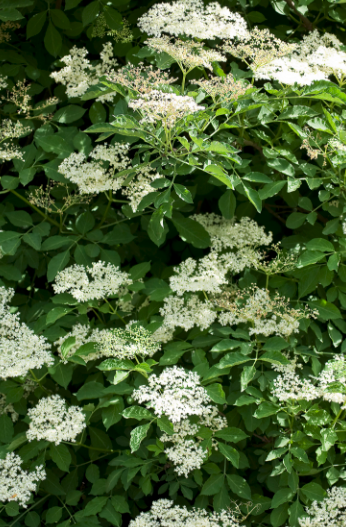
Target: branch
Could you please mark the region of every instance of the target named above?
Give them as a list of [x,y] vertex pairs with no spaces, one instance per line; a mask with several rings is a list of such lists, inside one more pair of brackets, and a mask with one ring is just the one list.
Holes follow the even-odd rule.
[[314,29],[313,23],[308,20],[308,18],[301,14],[296,7],[293,1],[294,0],[285,0],[288,6],[296,13],[304,27],[305,27],[307,31],[313,31]]

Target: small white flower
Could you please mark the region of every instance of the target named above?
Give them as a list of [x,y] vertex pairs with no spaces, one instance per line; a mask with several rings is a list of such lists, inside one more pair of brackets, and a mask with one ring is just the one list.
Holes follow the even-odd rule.
[[63,441],[75,441],[76,437],[83,431],[86,425],[85,420],[85,416],[81,408],[73,406],[66,408],[66,401],[58,395],[54,395],[41,399],[35,407],[28,410],[28,416],[30,419],[29,429],[26,434],[29,441],[36,439],[53,442],[57,445]]
[[7,454],[5,459],[0,459],[0,502],[15,501],[19,503],[22,507],[27,507],[26,503],[30,500],[32,492],[35,492],[37,488],[36,482],[46,479],[46,474],[43,465],[38,466],[34,471],[30,472],[21,469],[22,459],[13,452]]
[[77,300],[81,302],[96,299],[101,299],[117,293],[121,286],[130,284],[131,282],[128,273],[120,271],[114,264],[102,262],[93,263],[91,267],[86,268],[80,265],[75,264],[70,267],[65,269],[57,274],[53,288],[56,293],[68,292]]

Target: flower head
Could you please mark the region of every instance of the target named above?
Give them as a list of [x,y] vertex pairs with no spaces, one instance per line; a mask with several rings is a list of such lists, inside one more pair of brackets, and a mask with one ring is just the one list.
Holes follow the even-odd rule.
[[86,268],[81,265],[75,264],[65,269],[57,274],[53,288],[56,293],[68,292],[77,300],[81,302],[96,299],[101,299],[117,293],[121,286],[130,284],[131,282],[128,273],[120,271],[114,264],[102,262],[94,262],[91,267]]
[[22,459],[13,452],[7,454],[5,459],[0,459],[0,502],[14,501],[18,502],[22,507],[27,507],[26,503],[30,500],[32,492],[35,492],[37,488],[36,482],[46,479],[46,474],[43,465],[37,466],[34,471],[30,472],[21,469]]
[[28,410],[28,415],[30,419],[29,429],[26,434],[29,441],[35,440],[44,440],[55,443],[57,445],[63,441],[75,441],[76,437],[83,431],[86,425],[85,420],[85,416],[81,408],[74,406],[70,406],[67,410],[65,400],[58,395],[54,395],[41,399],[35,407]]

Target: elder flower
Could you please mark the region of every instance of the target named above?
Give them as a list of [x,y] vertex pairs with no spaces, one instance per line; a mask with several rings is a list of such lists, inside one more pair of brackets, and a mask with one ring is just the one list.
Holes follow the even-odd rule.
[[[86,57],[89,52],[84,48],[78,48],[75,46],[70,50],[70,54],[61,58],[61,60],[66,66],[59,71],[54,72],[50,75],[55,81],[66,86],[66,93],[68,97],[79,97],[85,94],[90,86],[95,85],[102,76],[110,74],[113,68],[117,66],[117,62],[113,57],[113,46],[110,41],[103,45],[103,49],[100,54],[101,62],[94,67]],[[112,101],[117,94],[116,91],[99,96],[95,101]]]
[[114,264],[102,262],[94,262],[91,267],[86,268],[81,265],[75,264],[65,269],[57,274],[53,288],[56,294],[68,292],[77,300],[81,302],[85,302],[89,300],[100,299],[116,294],[122,285],[129,285],[131,282],[128,273],[120,271]]
[[327,489],[327,497],[318,502],[314,500],[310,507],[306,508],[306,512],[310,517],[300,518],[299,521],[300,527],[343,527],[346,523],[346,488],[333,486],[331,489]]
[[167,499],[161,499],[152,503],[151,508],[149,512],[141,512],[137,518],[129,522],[129,527],[194,527],[198,526],[209,527],[239,527],[240,523],[231,511],[222,510],[221,512],[209,512],[201,508],[193,508],[189,510],[184,506],[174,505],[174,502]]
[[162,122],[164,127],[171,128],[175,125],[177,121],[188,115],[205,109],[197,104],[192,97],[186,96],[180,96],[173,93],[166,93],[157,90],[153,90],[151,92],[143,94],[141,98],[129,101],[129,107],[136,111],[138,110],[143,116],[141,123],[147,123],[156,124],[157,121]]
[[37,336],[25,323],[21,323],[19,319],[19,315],[10,313],[10,307],[6,304],[10,301],[14,294],[14,290],[0,287],[0,314],[1,318],[0,331],[0,378],[5,379],[12,377],[24,376],[32,369],[40,368],[44,365],[49,366],[53,364],[54,360],[50,353],[51,346],[43,336]]
[[20,505],[26,508],[27,504],[31,497],[31,493],[37,491],[37,484],[35,483],[45,479],[46,475],[43,465],[37,466],[34,471],[30,472],[21,469],[22,459],[13,452],[6,454],[5,459],[0,459],[0,502],[15,501]]
[[113,145],[99,145],[95,147],[89,155],[95,161],[87,162],[87,156],[83,153],[72,153],[69,157],[65,158],[57,170],[73,183],[77,184],[81,194],[95,193],[96,194],[104,191],[111,190],[115,192],[119,189],[124,181],[124,178],[115,178],[116,172],[120,172],[130,167],[131,163],[128,154],[130,146],[127,144],[116,143]]
[[247,33],[247,28],[245,20],[237,13],[231,13],[227,7],[222,7],[216,1],[206,5],[205,6],[203,0],[177,0],[172,3],[164,3],[156,4],[150,8],[148,12],[139,19],[138,24],[141,31],[145,32],[149,35],[160,36],[164,33],[170,34],[175,36],[184,35],[197,38],[202,40],[218,38],[227,39],[231,39],[237,37],[244,37]]
[[152,65],[144,66],[143,63],[139,63],[137,67],[132,64],[130,63],[108,76],[108,79],[112,82],[119,84],[139,94],[147,93],[155,89],[160,89],[167,85],[172,84],[178,80],[175,78],[170,78],[168,73],[159,69],[154,69]]
[[149,38],[145,43],[149,48],[157,51],[160,53],[164,52],[171,56],[176,61],[183,73],[187,73],[193,70],[194,68],[202,66],[212,71],[213,71],[212,62],[221,61],[219,62],[226,61],[226,57],[219,52],[211,49],[205,49],[205,45],[203,43],[192,41],[183,41],[179,39],[172,39],[167,36]]
[[29,441],[35,440],[44,440],[55,443],[57,445],[64,441],[75,441],[77,436],[83,431],[86,426],[85,420],[85,416],[81,408],[75,406],[71,406],[66,410],[66,401],[58,395],[54,395],[41,399],[35,407],[28,410],[27,414],[30,419],[29,429],[26,434]]
[[189,416],[194,415],[200,416],[210,412],[211,408],[209,404],[211,400],[205,389],[200,383],[200,378],[198,374],[194,372],[188,371],[180,367],[174,366],[164,370],[158,377],[154,374],[149,376],[148,385],[143,385],[133,392],[132,397],[140,403],[146,402],[148,407],[154,409],[154,413],[159,417],[166,415],[173,423],[177,423]]

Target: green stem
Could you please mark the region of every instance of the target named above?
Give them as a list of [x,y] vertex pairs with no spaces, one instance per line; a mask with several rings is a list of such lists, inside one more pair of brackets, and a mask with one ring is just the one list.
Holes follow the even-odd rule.
[[35,382],[39,385],[42,390],[48,394],[50,394],[50,392],[43,386],[42,385],[39,378],[38,380],[37,378],[32,370],[31,369],[29,370]]
[[80,443],[64,442],[64,444],[67,444],[73,446],[78,446],[87,448],[92,450],[109,453],[112,454],[118,452],[120,452],[120,450],[115,450],[101,449]]
[[334,429],[337,423],[337,422],[343,411],[343,409],[341,408],[333,421],[332,425],[332,429]]
[[47,499],[50,495],[49,493],[48,495],[44,497],[40,500],[35,503],[29,508],[24,511],[20,516],[16,518],[14,522],[9,525],[8,527],[12,527],[23,517],[34,508],[40,504],[42,502]]
[[29,206],[41,215],[43,218],[59,228],[60,230],[60,224],[54,220],[50,218],[45,214],[37,207],[34,205],[28,200],[20,194],[14,190],[12,189],[11,188],[10,192],[23,201]]
[[100,228],[103,224],[105,221],[112,203],[112,192],[113,191],[109,190],[108,200],[108,204],[107,205],[104,213],[102,217],[101,221],[98,226],[97,228]]

